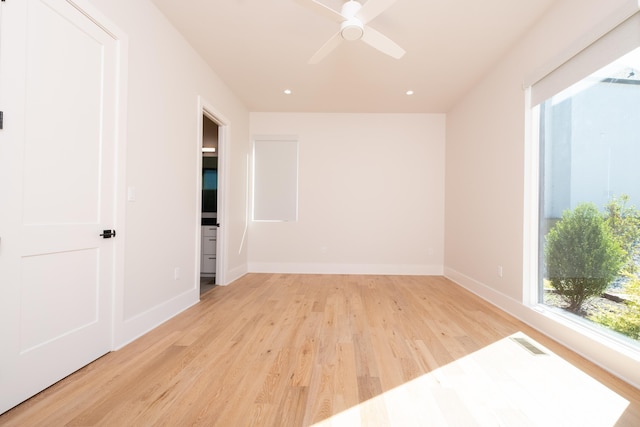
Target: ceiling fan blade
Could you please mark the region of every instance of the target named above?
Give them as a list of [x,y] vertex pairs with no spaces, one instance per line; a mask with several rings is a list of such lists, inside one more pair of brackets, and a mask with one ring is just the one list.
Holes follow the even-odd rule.
[[359,18],[364,25],[374,19],[383,12],[394,4],[398,0],[367,0],[362,7],[358,12],[356,16]]
[[344,19],[340,12],[334,10],[319,2],[315,0],[296,0],[296,2],[303,6],[308,8],[336,22],[341,23]]
[[341,36],[340,31],[338,31],[314,54],[308,62],[311,64],[316,64],[326,56],[338,46],[343,40]]
[[366,26],[364,32],[364,34],[361,40],[378,50],[396,59],[400,58],[406,53],[405,50],[390,39],[371,27]]

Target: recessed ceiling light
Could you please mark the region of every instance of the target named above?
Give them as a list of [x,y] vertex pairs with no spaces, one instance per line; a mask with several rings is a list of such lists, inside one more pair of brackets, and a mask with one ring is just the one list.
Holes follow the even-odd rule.
[[406,93],[406,95],[410,95],[409,96],[414,94],[414,91],[412,90],[407,90]]
[[285,89],[284,92],[287,96],[288,95],[292,94],[292,91],[289,89]]

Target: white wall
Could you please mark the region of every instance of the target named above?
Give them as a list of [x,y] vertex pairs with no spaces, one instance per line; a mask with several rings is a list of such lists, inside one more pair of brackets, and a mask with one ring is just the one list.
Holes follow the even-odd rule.
[[[118,238],[125,239],[124,271],[122,279],[117,288],[115,342],[117,347],[147,331],[198,300],[199,276],[196,263],[196,252],[199,244],[198,159],[201,154],[198,145],[199,126],[198,95],[229,122],[229,147],[225,155],[229,156],[229,190],[223,224],[227,238],[224,252],[227,280],[231,280],[246,271],[246,249],[240,249],[245,217],[246,159],[249,148],[249,115],[247,110],[149,0],[90,0],[99,10],[128,35],[128,85],[127,104],[128,114],[126,150],[126,186],[135,187],[136,201],[125,202],[126,193],[121,195],[121,201],[126,204],[126,230],[119,230]],[[180,268],[180,279],[174,280],[174,268]]]
[[251,271],[274,272],[394,274],[442,274],[443,257],[445,116],[440,114],[332,114],[310,113],[251,113],[251,135],[297,135],[299,143],[299,217],[297,222],[252,222],[250,230],[249,267]]
[[[590,32],[622,5],[629,2],[618,0],[605,2],[598,0],[561,0],[550,11],[506,57],[466,96],[447,114],[445,268],[446,275],[520,317],[560,341],[633,383],[640,384],[640,365],[637,355],[612,350],[612,345],[584,338],[563,325],[525,307],[522,303],[525,294],[523,290],[528,275],[524,258],[523,220],[525,216],[525,120],[527,113],[523,83],[525,79],[568,49],[585,34]],[[503,278],[497,275],[497,266],[503,266]]]

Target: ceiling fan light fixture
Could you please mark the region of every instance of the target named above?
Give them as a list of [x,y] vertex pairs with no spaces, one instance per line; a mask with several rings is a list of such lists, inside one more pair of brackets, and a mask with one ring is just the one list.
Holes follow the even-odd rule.
[[361,39],[364,34],[364,27],[361,21],[356,18],[352,18],[344,21],[341,25],[341,30],[340,32],[343,39],[349,41],[355,41]]

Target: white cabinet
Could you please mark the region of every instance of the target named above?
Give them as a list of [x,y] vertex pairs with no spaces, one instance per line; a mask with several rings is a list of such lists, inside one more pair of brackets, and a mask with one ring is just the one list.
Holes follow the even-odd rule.
[[216,269],[216,252],[217,226],[202,226],[201,247],[201,275],[215,275]]

